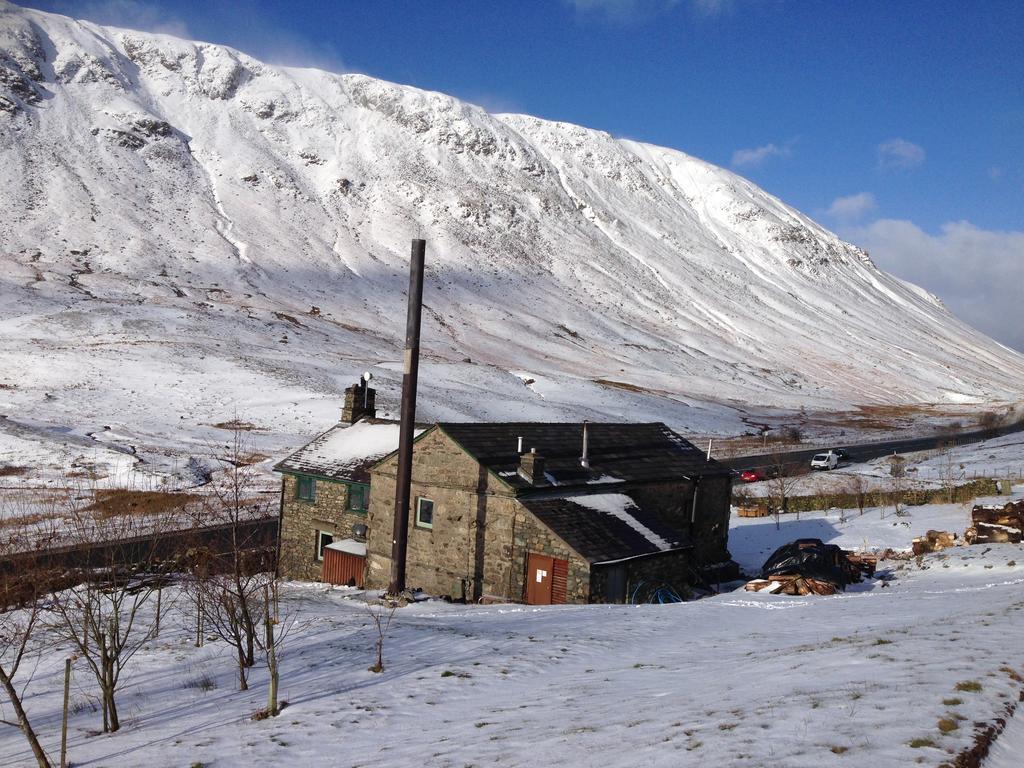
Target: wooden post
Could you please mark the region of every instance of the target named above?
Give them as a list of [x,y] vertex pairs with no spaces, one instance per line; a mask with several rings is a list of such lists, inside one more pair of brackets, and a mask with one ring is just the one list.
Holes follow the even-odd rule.
[[60,761],[60,768],[67,768],[67,734],[69,705],[70,681],[72,660],[69,656],[65,662],[64,687],[63,706],[61,738]]
[[155,621],[152,636],[153,639],[157,638],[159,634],[162,600],[162,587],[158,587],[157,592],[157,597]]
[[201,586],[200,589],[197,593],[196,608],[197,612],[196,619],[196,634],[195,647],[202,647],[203,624],[202,619],[203,612],[202,609],[202,597]]
[[425,248],[425,240],[415,238],[412,242],[404,364],[396,486],[390,582],[388,594],[399,595],[405,588],[408,527],[410,507],[410,492],[418,371]]
[[[275,642],[276,644],[275,629],[276,621],[271,618],[271,599],[268,586],[264,586],[264,610],[265,640],[269,678],[268,702],[267,711],[268,715],[275,717],[278,713],[278,672]],[[276,584],[274,599],[276,603]]]

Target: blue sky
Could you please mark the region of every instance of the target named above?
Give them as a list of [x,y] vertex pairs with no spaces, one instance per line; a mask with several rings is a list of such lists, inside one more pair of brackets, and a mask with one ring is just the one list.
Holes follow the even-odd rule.
[[757,0],[519,0],[515,2],[392,0],[369,2],[266,1],[22,0],[23,4],[107,23],[161,31],[227,44],[269,61],[356,72],[453,94],[495,111],[518,111],[602,129],[616,135],[674,147],[740,173],[870,251],[880,266],[935,291],[960,316],[1004,342],[1024,350],[1024,312],[1019,305],[1024,269],[1024,2]]

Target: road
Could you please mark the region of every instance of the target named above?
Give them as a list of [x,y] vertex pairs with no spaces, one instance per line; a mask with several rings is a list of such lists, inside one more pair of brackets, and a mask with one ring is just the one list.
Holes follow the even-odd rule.
[[933,450],[949,444],[960,445],[981,442],[991,438],[1024,431],[1024,422],[1020,422],[1002,427],[959,433],[955,435],[944,435],[869,443],[856,445],[839,443],[772,454],[762,454],[718,460],[723,464],[737,470],[754,469],[765,469],[782,463],[789,464],[808,464],[815,454],[831,448],[846,448],[851,462],[862,462],[888,455],[921,451]]

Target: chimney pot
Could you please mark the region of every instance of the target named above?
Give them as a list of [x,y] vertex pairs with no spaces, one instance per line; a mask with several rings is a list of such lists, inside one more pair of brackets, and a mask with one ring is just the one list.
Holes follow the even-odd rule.
[[517,471],[520,477],[521,477],[535,487],[546,484],[545,471],[545,458],[541,455],[537,454],[535,447],[532,447],[529,453],[522,454],[520,458],[520,464]]
[[368,381],[361,379],[358,383],[346,388],[341,418],[342,423],[353,424],[363,418],[372,418],[376,417],[375,400],[375,390],[368,385]]

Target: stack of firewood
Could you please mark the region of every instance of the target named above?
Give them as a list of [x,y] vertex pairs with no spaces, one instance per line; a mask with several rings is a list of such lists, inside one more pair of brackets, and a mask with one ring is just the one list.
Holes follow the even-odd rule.
[[914,538],[912,542],[912,550],[915,557],[929,553],[936,552],[949,547],[955,546],[957,535],[946,531],[929,530],[924,536]]
[[[797,573],[790,574],[774,574],[766,579],[753,579],[744,586],[746,591],[765,592],[771,594],[804,595],[814,594],[821,595],[834,595],[840,585],[819,577],[812,577]],[[874,576],[878,559],[875,555],[861,554],[842,549],[838,565],[844,573],[847,583],[860,582],[863,576]]]
[[750,580],[745,586],[746,591],[761,591],[771,594],[804,595],[814,594],[823,595],[832,595],[836,593],[837,589],[836,585],[829,582],[814,578],[788,574],[786,575],[773,575],[770,580],[762,579]]
[[969,544],[996,543],[1021,543],[1024,539],[1024,500],[1008,503],[1002,507],[982,506],[975,506],[972,511],[972,525],[965,533],[965,539]]

